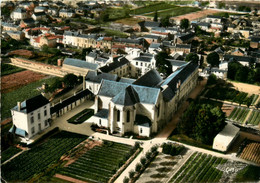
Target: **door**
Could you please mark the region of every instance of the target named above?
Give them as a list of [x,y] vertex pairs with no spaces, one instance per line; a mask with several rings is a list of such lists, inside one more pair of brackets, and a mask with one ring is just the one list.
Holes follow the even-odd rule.
[[39,122],[38,127],[39,130],[37,131],[41,131],[41,124]]

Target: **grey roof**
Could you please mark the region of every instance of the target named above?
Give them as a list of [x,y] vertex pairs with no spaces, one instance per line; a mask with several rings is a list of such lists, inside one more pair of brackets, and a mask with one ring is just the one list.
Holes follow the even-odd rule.
[[136,81],[135,79],[127,78],[122,77],[119,81],[120,82],[132,84],[133,83]]
[[198,22],[197,25],[200,26],[205,26],[203,27],[207,26],[205,27],[210,27],[210,23],[204,22]]
[[9,34],[13,34],[20,35],[24,32],[20,31],[8,31],[6,32],[9,36]]
[[172,66],[182,66],[188,63],[185,61],[177,60],[169,59],[165,59],[168,60],[170,62]]
[[47,8],[43,6],[38,6],[36,7],[35,8],[35,9],[42,10],[46,10]]
[[101,71],[104,72],[110,72],[117,68],[118,68],[124,65],[129,63],[129,59],[128,61],[125,57],[115,57],[117,58],[113,58],[113,62],[107,65],[100,68]]
[[97,58],[97,53],[91,52],[87,55],[88,57]]
[[151,43],[150,47],[148,48],[152,48],[156,49],[160,47],[162,45],[159,43]]
[[260,43],[260,37],[251,37],[251,42],[253,42]]
[[193,38],[195,35],[194,33],[187,33],[189,34],[182,35],[177,38],[182,39],[180,40],[185,41]]
[[142,86],[153,87],[157,86],[162,80],[161,76],[160,75],[157,70],[153,69],[149,71],[142,76],[133,83],[133,84]]
[[132,39],[120,38],[116,38],[118,39],[114,39],[114,42],[126,43],[137,44],[141,44],[142,42],[142,40],[138,39]]
[[160,39],[161,37],[162,36],[147,34],[149,35],[145,35],[142,37],[146,38],[151,39]]
[[14,12],[19,13],[26,13],[26,10],[22,8],[19,7],[15,9]]
[[118,76],[114,74],[104,73],[98,73],[95,71],[89,71],[86,76],[85,80],[88,81],[94,82],[97,83],[101,83],[102,79],[110,80],[112,81],[116,81],[118,77]]
[[135,105],[135,104],[140,102],[139,96],[138,95],[136,91],[133,87],[133,86],[130,85],[128,86],[113,98],[112,101],[113,102],[116,104],[127,106]]
[[159,22],[149,21],[145,21],[137,23],[141,26],[149,27],[153,28],[151,27],[160,27],[161,24]]
[[[27,113],[29,113],[44,106],[50,102],[45,98],[45,97],[41,95],[36,95],[38,96],[33,97],[22,102],[21,103],[21,107],[20,112]],[[18,111],[18,106],[15,106],[12,110]]]
[[224,60],[226,61],[230,61],[235,59],[236,61],[247,62],[255,62],[256,60],[256,58],[252,57],[243,56],[229,55],[224,55]]
[[67,58],[64,60],[64,64],[69,65],[76,67],[85,68],[92,70],[96,70],[98,68],[98,64],[86,62],[87,61],[76,59],[71,58]]
[[[129,86],[131,85],[134,90],[138,96],[139,98],[140,103],[152,104],[156,104],[160,91],[160,89],[158,88],[153,88],[141,86],[134,85],[132,84],[113,81],[103,80],[99,91],[98,94],[98,95],[105,96],[113,98],[115,97],[114,101],[125,101],[119,97],[125,97],[124,93],[120,93],[124,90]],[[131,91],[132,93],[132,89],[128,89]]]
[[17,28],[20,27],[16,25],[11,23],[3,22],[2,21],[2,26],[7,27],[12,27]]
[[34,19],[30,18],[26,18],[28,19],[23,19],[23,22],[27,24],[34,24],[35,23]]
[[208,15],[207,18],[222,19],[222,17],[220,16],[212,15]]
[[98,57],[98,59],[97,57],[95,61],[98,62],[103,62],[104,63],[108,61],[108,59],[106,58]]
[[219,54],[224,54],[224,51],[219,47],[217,48],[213,51]]
[[132,60],[138,61],[147,62],[151,62],[152,60],[152,58],[151,57],[139,56],[141,57],[137,57]]
[[106,119],[108,118],[109,113],[108,109],[103,109],[99,111],[95,114],[94,115],[94,116]]
[[169,86],[164,90],[162,91],[164,100],[168,102],[169,101],[175,96],[175,93],[177,88],[177,84],[180,80],[181,84],[198,68],[198,65],[191,62],[189,62],[189,63],[173,73],[164,80],[160,85],[161,86]]
[[43,16],[47,14],[44,12],[35,12],[34,15],[37,16]]
[[178,48],[182,48],[191,49],[191,44],[176,44],[176,46],[174,47]]

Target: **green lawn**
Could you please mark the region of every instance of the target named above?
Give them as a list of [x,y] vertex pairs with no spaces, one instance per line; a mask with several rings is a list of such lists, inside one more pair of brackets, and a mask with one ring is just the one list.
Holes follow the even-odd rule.
[[123,38],[127,38],[129,36],[125,33],[120,31],[108,29],[103,30],[105,31],[101,31],[107,35],[105,36],[115,36]]
[[52,83],[53,80],[55,80],[55,77],[52,77],[47,79],[42,79],[40,80],[29,84],[16,90],[12,91],[8,93],[4,93],[2,94],[1,103],[2,104],[1,111],[1,117],[3,121],[5,119],[12,116],[11,115],[10,109],[14,107],[17,103],[19,101],[21,102],[25,100],[40,94],[40,92],[36,88],[42,86],[43,83],[47,83],[48,84]]
[[132,14],[139,15],[147,13],[154,13],[152,12],[163,10],[172,8],[176,7],[175,5],[171,5],[167,3],[163,2],[160,2],[156,3],[145,6],[135,9],[133,9],[129,12]]
[[92,109],[84,109],[84,110],[74,116],[67,120],[69,123],[77,124],[81,124],[82,123],[88,119],[92,116],[93,116],[94,112],[94,110]]
[[[176,7],[178,6],[175,7],[164,11],[158,12],[158,16],[160,17],[164,17],[169,15],[170,16],[172,17],[186,14],[193,12],[199,11],[201,9],[194,7]],[[150,13],[152,14],[146,14],[147,16],[154,17],[154,13]]]
[[107,141],[101,146],[96,146],[88,151],[73,163],[68,166],[61,169],[58,173],[88,182],[108,182],[108,181],[124,163],[135,151],[134,147],[128,145]]
[[14,66],[9,64],[1,63],[1,76],[9,75],[15,73],[20,72],[25,70],[25,69]]
[[12,146],[9,147],[9,148],[1,152],[1,163],[2,163],[9,159],[13,156],[23,150],[20,149]]
[[37,146],[32,147],[30,150],[26,151],[9,162],[1,167],[2,169],[2,176],[6,181],[11,182],[27,182],[33,175],[38,174],[43,172],[53,163],[58,162],[61,156],[80,143],[88,137],[86,136],[64,131],[62,131],[57,134],[51,137],[43,143]]

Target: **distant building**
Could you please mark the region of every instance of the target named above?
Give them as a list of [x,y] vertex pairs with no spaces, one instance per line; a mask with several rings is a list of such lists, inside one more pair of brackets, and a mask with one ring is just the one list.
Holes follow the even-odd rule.
[[18,20],[25,19],[27,18],[27,14],[25,9],[21,8],[17,8],[11,13],[10,17],[14,20]]
[[11,110],[13,125],[11,129],[9,131],[17,135],[25,138],[28,139],[36,135],[36,134],[49,127],[49,123],[51,118],[50,109],[50,104],[48,100],[44,97],[41,95],[39,95],[32,98],[26,100],[22,102],[18,102],[17,104],[18,105],[11,109]]
[[20,41],[18,40],[23,40],[25,37],[25,33],[21,31],[7,31],[6,33],[13,39],[17,40]]
[[239,135],[239,133],[240,129],[237,127],[231,124],[227,124],[221,132],[214,138],[213,145],[213,149],[224,152],[226,152]]

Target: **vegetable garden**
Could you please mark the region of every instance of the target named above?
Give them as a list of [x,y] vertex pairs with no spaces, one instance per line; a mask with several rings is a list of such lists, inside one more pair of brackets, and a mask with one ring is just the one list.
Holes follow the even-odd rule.
[[250,142],[250,143],[246,145],[246,146],[243,150],[240,156],[240,158],[247,160],[252,161],[256,163],[260,164],[260,143],[254,142]]
[[23,150],[20,149],[12,146],[9,147],[9,148],[4,151],[1,152],[1,163],[2,163],[9,159],[13,156]]
[[228,118],[232,120],[236,121],[242,124],[243,124],[249,112],[249,109],[242,108],[238,107],[235,107]]
[[260,111],[258,110],[253,110],[250,116],[247,121],[247,124],[258,125],[260,122]]
[[30,179],[33,175],[38,174],[45,171],[46,168],[51,164],[59,160],[61,156],[78,144],[85,140],[87,136],[77,134],[64,131],[62,131],[56,134],[51,137],[46,141],[39,145],[33,147],[29,150],[16,157],[6,164],[2,166],[2,176],[6,181],[11,182],[15,181],[22,182]]
[[233,102],[240,104],[246,104],[249,102],[250,105],[253,105],[258,97],[258,95],[252,95],[249,97],[248,98],[248,93],[242,92],[240,92],[236,90],[231,88],[227,88],[216,86],[214,87],[209,89],[204,97],[217,99],[221,100],[225,100]]
[[68,166],[61,169],[58,173],[67,176],[77,179],[89,182],[107,182],[133,153],[135,149],[132,146],[118,143],[105,141],[102,146],[96,146],[88,151],[73,163]]
[[192,154],[192,155],[187,161],[171,179],[170,182],[218,182],[222,176],[223,172],[217,169],[216,167],[220,164],[224,164],[227,160],[222,158],[218,158],[214,156],[196,152]]

